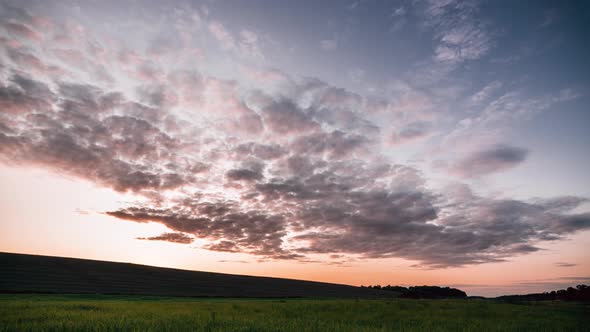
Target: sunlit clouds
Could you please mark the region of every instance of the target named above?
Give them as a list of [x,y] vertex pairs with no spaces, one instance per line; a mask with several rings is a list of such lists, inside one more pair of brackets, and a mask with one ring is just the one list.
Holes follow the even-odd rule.
[[[572,109],[571,116],[582,117],[579,104],[588,103],[588,81],[573,76],[559,76],[552,82],[536,85],[526,68],[510,69],[518,59],[506,60],[506,53],[548,61],[550,45],[525,53],[506,49],[515,42],[496,16],[498,9],[481,2],[432,1],[396,4],[383,11],[383,31],[364,25],[379,3],[338,4],[322,32],[297,35],[321,24],[314,15],[309,27],[273,26],[282,13],[277,4],[251,3],[252,7],[272,6],[268,13],[246,11],[240,19],[228,4],[204,3],[146,3],[142,6],[112,2],[96,4],[23,3],[5,1],[0,7],[0,162],[9,167],[47,170],[117,193],[118,206],[90,212],[119,224],[158,225],[158,232],[128,236],[145,246],[168,243],[214,254],[224,253],[223,261],[273,262],[289,264],[375,264],[395,258],[420,271],[445,268],[473,268],[541,254],[547,244],[566,243],[573,235],[587,239],[590,222],[588,191],[578,186],[589,178],[584,174],[572,183],[579,191],[514,195],[507,180],[510,172],[536,166],[562,182],[568,169],[546,169],[535,161],[541,156],[550,157],[551,152],[527,138],[534,131],[552,128],[524,127],[546,114]],[[572,164],[583,164],[582,148],[589,142],[587,133],[577,130],[569,145],[562,148],[578,156]],[[549,268],[589,270],[587,265],[566,258],[547,261]],[[370,49],[354,48],[356,37],[371,34],[385,46]],[[527,44],[525,22],[514,28],[514,37]],[[420,36],[419,42],[400,38],[384,39],[402,33]],[[379,66],[387,54],[392,64],[388,75]],[[537,30],[556,23],[540,16]],[[295,20],[299,14],[295,12],[284,19]],[[573,48],[569,38],[561,43]]]

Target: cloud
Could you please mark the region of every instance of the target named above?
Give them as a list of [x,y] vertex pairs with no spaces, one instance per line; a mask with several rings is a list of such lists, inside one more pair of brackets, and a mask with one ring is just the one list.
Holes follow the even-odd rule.
[[[270,101],[261,111],[269,133],[290,139],[268,144],[259,141],[237,142],[223,136],[194,145],[182,130],[163,131],[164,120],[173,117],[163,103],[150,101],[151,107],[139,106],[122,95],[88,84],[59,83],[55,92],[43,83],[24,76],[13,75],[8,86],[0,89],[3,102],[11,101],[19,111],[11,118],[2,117],[0,152],[3,160],[44,166],[96,182],[119,191],[132,191],[144,195],[151,204],[138,204],[106,214],[123,220],[161,223],[174,232],[210,241],[203,248],[210,250],[246,253],[270,259],[306,260],[312,254],[336,254],[368,258],[399,257],[417,261],[428,267],[458,266],[499,261],[538,250],[537,242],[560,239],[571,233],[590,228],[590,215],[566,213],[585,202],[583,198],[565,197],[527,202],[512,200],[495,200],[469,195],[441,194],[425,189],[425,180],[418,170],[408,166],[373,163],[354,157],[371,142],[363,136],[341,131],[324,131],[311,110],[303,109],[293,100]],[[509,146],[499,146],[471,155],[461,166],[464,174],[484,174],[511,166],[524,160],[527,151]],[[176,198],[152,200],[152,193],[184,188]],[[233,190],[239,199],[198,191],[201,186],[208,189]],[[221,173],[230,181],[240,182],[240,186],[225,188],[219,178],[208,175]],[[215,151],[218,159],[203,158],[200,149]],[[325,107],[336,107],[331,98],[326,100]]]
[[158,108],[168,108],[176,106],[178,103],[178,97],[176,93],[170,89],[163,85],[159,84],[153,84],[151,85],[145,85],[138,88],[137,91],[140,101],[150,106]]
[[320,154],[327,153],[331,159],[345,157],[356,152],[362,152],[361,150],[367,145],[368,141],[365,137],[358,135],[347,135],[340,131],[336,131],[329,133],[318,133],[300,137],[291,145],[292,148],[295,152],[303,154]]
[[217,262],[224,263],[239,263],[246,264],[250,263],[250,262],[243,260],[220,260]]
[[37,40],[41,39],[41,35],[36,31],[27,25],[15,22],[7,22],[3,24],[4,28],[10,33],[17,36],[26,38],[28,39]]
[[12,114],[20,114],[30,112],[32,109],[40,112],[49,110],[56,97],[50,89],[44,83],[36,81],[21,75],[17,74],[12,76],[10,80],[13,83],[4,88],[0,89],[0,105],[3,111]]
[[425,137],[430,134],[429,129],[429,124],[425,122],[415,122],[410,124],[398,132],[393,133],[390,141],[394,144],[403,144],[417,140]]
[[250,57],[255,58],[263,59],[264,58],[263,54],[259,45],[260,41],[259,36],[254,32],[246,29],[240,30],[240,51],[244,54]]
[[490,41],[486,33],[479,27],[471,25],[466,25],[464,26],[456,27],[443,33],[440,38],[440,42],[435,51],[435,58],[439,61],[455,63],[464,61],[477,59],[488,53],[490,47]]
[[219,22],[213,21],[208,26],[209,30],[213,35],[220,43],[224,49],[231,50],[236,48],[236,43],[234,38],[232,34],[226,29],[224,25]]
[[261,144],[254,142],[250,142],[248,143],[244,143],[239,145],[235,148],[235,152],[241,155],[242,157],[251,156],[264,160],[268,160],[275,159],[279,158],[283,156],[287,153],[286,149],[282,146],[277,144]]
[[233,170],[229,170],[226,174],[226,177],[231,180],[238,181],[253,181],[262,179],[263,176],[259,171],[247,169],[231,169]]
[[394,10],[393,11],[391,15],[393,17],[403,16],[406,15],[407,10],[406,9],[404,6],[400,6]]
[[578,265],[574,263],[560,262],[556,262],[554,265],[557,267],[564,267],[564,268],[577,266]]
[[528,154],[528,150],[507,145],[496,145],[480,151],[473,153],[457,163],[452,169],[452,172],[464,177],[478,177],[505,170],[512,168],[525,161]]
[[492,94],[502,87],[502,83],[499,81],[495,81],[491,82],[485,86],[471,97],[471,102],[476,105],[477,105],[489,99]]
[[35,55],[29,52],[18,50],[13,49],[9,49],[7,53],[9,58],[16,64],[19,66],[26,67],[33,69],[39,73],[48,73],[55,70],[53,66],[49,66],[44,63]]
[[213,21],[209,23],[208,28],[210,32],[216,39],[224,50],[232,51],[239,55],[254,58],[263,59],[264,57],[261,49],[259,45],[260,43],[260,38],[255,32],[247,29],[240,30],[239,34],[235,35],[231,32],[221,22]]
[[468,60],[475,60],[483,57],[490,51],[493,45],[493,41],[485,26],[477,16],[479,2],[464,2],[452,0],[432,0],[424,3],[424,12],[426,19],[426,25],[432,28],[434,32],[434,40],[436,44],[434,48],[435,53],[434,60],[447,65],[454,66]]
[[192,201],[161,209],[134,207],[106,213],[121,219],[139,222],[158,222],[177,232],[191,233],[198,237],[210,240],[203,248],[214,251],[251,253],[255,255],[272,257],[286,255],[285,251],[281,248],[282,239],[286,234],[284,227],[284,218],[280,215],[269,215],[259,211],[240,211],[239,206],[234,202],[222,201],[213,203],[198,201]]
[[273,132],[280,134],[286,134],[303,133],[319,129],[319,124],[315,121],[313,119],[310,113],[302,109],[290,100],[284,99],[279,101],[273,101],[262,110],[265,123]]
[[125,103],[120,95],[104,92],[99,88],[91,85],[71,84],[59,84],[59,98],[43,83],[24,77],[16,75],[11,78],[13,84],[0,89],[1,102],[20,116],[9,121],[12,127],[19,130],[2,133],[6,140],[16,144],[19,149],[3,149],[5,158],[14,162],[27,163],[50,167],[74,175],[84,177],[111,187],[119,191],[140,191],[146,189],[171,189],[179,186],[187,179],[188,173],[182,174],[169,169],[163,165],[153,164],[162,158],[173,158],[177,146],[176,141],[153,124],[145,120],[130,116],[108,115],[104,113],[115,107]]
[[466,101],[469,107],[476,107],[472,116],[468,116],[457,122],[454,129],[448,133],[440,140],[439,149],[448,151],[451,146],[453,151],[470,151],[479,150],[483,146],[494,146],[501,145],[506,136],[516,123],[529,119],[559,103],[580,97],[580,94],[571,89],[567,89],[540,96],[529,96],[522,90],[512,90],[507,92],[499,93],[497,97],[492,97],[499,87],[493,81]]
[[193,242],[194,238],[190,236],[183,233],[164,233],[158,236],[148,237],[138,237],[137,240],[161,241],[165,241],[175,243],[185,244],[189,244]]
[[[535,244],[541,241],[556,240],[574,232],[590,228],[590,214],[563,214],[554,212],[577,207],[567,199],[559,199],[551,204],[532,203],[514,200],[495,200],[476,196],[472,194],[456,196],[457,192],[440,196],[425,190],[418,174],[413,182],[402,185],[403,181],[408,181],[408,167],[372,168],[367,165],[344,163],[317,165],[307,159],[307,171],[296,169],[292,176],[285,179],[275,178],[259,182],[246,189],[240,201],[213,202],[179,202],[167,209],[131,208],[109,213],[119,218],[144,222],[150,221],[162,223],[173,230],[193,233],[213,242],[205,247],[210,250],[248,253],[276,259],[303,259],[310,254],[344,254],[367,258],[400,257],[421,262],[426,267],[459,266],[503,261],[510,257],[540,250]],[[392,186],[384,188],[378,185],[381,179],[389,179]],[[297,235],[285,241],[288,230],[294,231]],[[249,206],[265,206],[261,210]]]
[[[128,50],[124,39],[107,42],[101,38],[104,73],[114,79],[109,82],[94,80],[91,68],[76,68],[62,60],[54,64],[55,56],[52,52],[55,33],[36,28],[22,12],[23,23],[43,35],[38,39],[19,36],[19,41],[36,47],[7,49],[7,63],[0,66],[0,160],[5,164],[41,167],[89,181],[115,191],[132,193],[137,197],[122,208],[104,213],[121,221],[163,224],[170,232],[142,239],[187,243],[197,238],[206,250],[249,254],[263,260],[276,258],[310,263],[316,255],[326,254],[344,260],[395,257],[412,260],[425,267],[446,267],[497,262],[540,250],[543,242],[559,240],[579,231],[590,229],[590,214],[573,212],[588,200],[582,197],[570,196],[527,201],[481,197],[472,193],[467,186],[447,191],[433,190],[418,167],[393,162],[399,144],[432,135],[436,122],[432,110],[439,100],[437,95],[398,81],[379,96],[365,96],[311,77],[293,77],[278,71],[249,67],[249,81],[217,77],[207,63],[165,62],[168,45],[150,37],[154,43]],[[462,60],[480,58],[486,51],[478,51],[479,25],[461,21],[445,7],[458,4],[453,2],[427,8],[445,30],[435,38]],[[464,177],[478,177],[514,167],[526,160],[528,150],[507,145],[480,145],[451,169]],[[237,34],[213,19],[202,25],[231,56],[224,60],[233,61],[235,53],[256,55],[263,36],[253,30],[239,29]],[[484,89],[474,100],[483,103],[493,99],[471,123],[491,124],[499,117],[505,119],[524,104],[517,94],[504,94],[493,100],[494,91]],[[82,40],[93,41],[93,32],[72,22],[71,31],[85,38],[71,38],[67,48],[87,57],[97,57]],[[525,106],[541,108],[544,101],[556,102],[574,97],[576,93],[565,91],[548,99],[525,101]],[[382,133],[390,133],[390,126],[395,128],[393,144],[383,148]],[[184,47],[178,49],[179,59],[188,56]]]

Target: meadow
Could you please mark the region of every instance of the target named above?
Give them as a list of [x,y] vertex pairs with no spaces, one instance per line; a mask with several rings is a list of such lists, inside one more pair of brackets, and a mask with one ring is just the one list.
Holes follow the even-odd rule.
[[379,299],[362,300],[348,299],[250,299],[194,298],[100,295],[58,295],[2,294],[0,298],[0,331],[240,331],[244,332],[265,331],[499,331],[590,331],[590,304],[551,302],[538,302],[523,304],[512,304],[486,300],[435,300]]

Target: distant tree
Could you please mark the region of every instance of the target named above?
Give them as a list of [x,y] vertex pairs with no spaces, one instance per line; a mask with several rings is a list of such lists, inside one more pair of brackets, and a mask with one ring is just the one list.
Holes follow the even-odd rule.
[[417,286],[415,287],[410,287],[407,292],[404,293],[400,296],[404,298],[427,299],[432,299],[455,298],[465,298],[468,296],[465,292],[458,289],[448,287],[428,286]]
[[401,298],[424,299],[433,299],[456,298],[465,298],[467,297],[466,293],[458,289],[446,287],[430,286],[418,286],[406,288],[407,287],[389,285],[385,286],[375,285],[373,286],[368,286],[368,288],[376,289],[385,291],[389,291],[399,293]]
[[408,290],[407,288],[400,286],[395,286],[387,285],[382,288],[382,290],[397,292],[402,293],[407,292]]

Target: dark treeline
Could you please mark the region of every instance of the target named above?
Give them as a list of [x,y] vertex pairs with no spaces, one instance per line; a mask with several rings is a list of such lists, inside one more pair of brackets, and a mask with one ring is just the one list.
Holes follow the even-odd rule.
[[537,301],[552,300],[575,301],[582,301],[586,302],[590,301],[590,286],[584,285],[579,285],[575,287],[570,287],[556,291],[540,293],[521,295],[515,295],[501,296],[497,298],[500,300],[512,302],[515,301]]
[[407,288],[400,286],[393,286],[389,285],[385,286],[376,285],[374,286],[367,286],[367,288],[375,289],[394,292],[399,293],[401,298],[422,299],[435,299],[458,298],[466,298],[468,294],[458,289],[446,287],[430,286],[416,286]]

